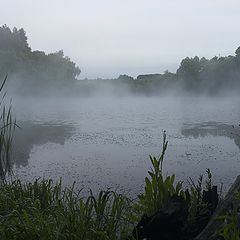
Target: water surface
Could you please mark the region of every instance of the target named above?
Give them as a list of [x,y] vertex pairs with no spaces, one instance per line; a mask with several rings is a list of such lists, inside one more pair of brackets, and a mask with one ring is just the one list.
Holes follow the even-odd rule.
[[149,154],[160,155],[163,129],[167,131],[169,143],[163,170],[167,173],[176,173],[179,179],[186,181],[188,177],[196,177],[205,172],[206,168],[210,168],[216,182],[223,182],[226,189],[240,172],[240,139],[239,135],[240,109],[240,99],[224,98],[220,99],[216,98],[130,98],[57,99],[36,101],[32,100],[14,102],[14,110],[21,129],[16,129],[14,153],[14,170],[16,177],[26,181],[39,177],[58,179],[61,177],[65,185],[76,181],[78,188],[91,188],[95,190],[101,188],[117,188],[121,190],[129,191],[134,194],[142,190],[145,176],[149,167]]

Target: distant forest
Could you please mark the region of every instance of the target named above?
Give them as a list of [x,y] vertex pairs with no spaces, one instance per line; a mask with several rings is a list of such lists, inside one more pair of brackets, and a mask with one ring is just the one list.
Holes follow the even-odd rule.
[[187,57],[182,60],[175,74],[167,71],[162,74],[153,74],[139,75],[136,79],[127,75],[121,75],[116,79],[94,79],[76,80],[80,73],[80,69],[69,57],[65,56],[62,50],[54,53],[47,54],[42,51],[33,51],[29,45],[25,30],[14,28],[11,30],[8,26],[4,25],[0,29],[0,78],[2,79],[8,74],[8,84],[13,91],[21,95],[42,95],[61,94],[76,96],[89,96],[97,94],[107,93],[115,95],[133,94],[138,95],[159,95],[171,92],[185,94],[201,94],[216,95],[231,91],[238,93],[240,89],[240,46],[235,52],[235,56],[218,57],[216,56],[211,59],[201,58],[196,56],[192,58]]
[[54,53],[47,54],[42,51],[33,51],[29,45],[25,30],[23,28],[19,29],[15,28],[11,29],[4,24],[0,29],[0,78],[2,79],[8,74],[8,83],[18,94],[33,94],[40,93],[44,94],[45,90],[55,90],[56,93],[60,89],[69,89],[75,82],[77,77],[80,73],[79,67],[67,57],[64,54],[62,50]]

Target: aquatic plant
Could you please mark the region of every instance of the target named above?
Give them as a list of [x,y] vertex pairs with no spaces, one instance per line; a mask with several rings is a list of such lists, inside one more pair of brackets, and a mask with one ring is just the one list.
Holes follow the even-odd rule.
[[[197,181],[197,183],[191,178],[189,178],[190,191],[189,195],[190,205],[189,212],[189,216],[190,220],[194,219],[203,213],[203,214],[210,211],[210,215],[212,214],[216,207],[218,203],[219,199],[219,195],[217,192],[217,187],[212,185],[212,174],[210,170],[211,169],[206,169],[207,178],[204,185],[204,180],[203,175],[200,175]],[[210,199],[206,199],[206,195],[207,193],[211,194],[211,195]]]
[[145,178],[145,191],[140,197],[139,201],[138,206],[143,212],[149,216],[164,208],[168,202],[171,196],[176,195],[185,196],[185,192],[182,189],[182,182],[175,183],[175,175],[168,175],[164,178],[163,169],[163,164],[164,158],[168,144],[168,142],[166,139],[166,133],[164,130],[163,134],[163,138],[162,151],[158,158],[150,155],[150,159],[152,167],[148,172],[149,176]]
[[13,133],[16,125],[16,121],[12,118],[11,109],[11,105],[7,107],[4,101],[6,94],[3,90],[7,80],[7,76],[6,76],[0,87],[0,94],[1,98],[0,103],[0,177],[2,181],[5,181],[5,178],[8,172],[9,173],[11,174],[11,168],[10,159],[11,149],[13,137]]

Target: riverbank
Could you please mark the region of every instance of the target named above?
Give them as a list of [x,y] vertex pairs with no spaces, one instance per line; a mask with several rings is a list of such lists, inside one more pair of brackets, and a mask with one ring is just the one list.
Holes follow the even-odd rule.
[[[82,196],[82,192],[76,190],[75,184],[69,187],[62,187],[61,181],[55,183],[51,180],[36,180],[33,182],[23,184],[20,180],[2,183],[0,187],[0,239],[85,239],[114,240],[129,239],[127,240],[141,239],[156,240],[154,239],[171,240],[175,239],[182,240],[192,240],[199,235],[207,225],[214,214],[219,202],[219,193],[217,186],[213,185],[212,174],[208,168],[206,172],[206,176],[201,175],[197,180],[189,178],[189,188],[184,189],[182,182],[177,182],[174,175],[169,175],[164,172],[163,163],[168,143],[165,132],[164,131],[163,138],[162,154],[158,157],[150,156],[151,167],[145,180],[145,191],[138,196],[138,198],[133,200],[126,195],[112,191],[101,191],[97,193],[90,191],[88,196]],[[222,228],[218,234],[221,234]]]

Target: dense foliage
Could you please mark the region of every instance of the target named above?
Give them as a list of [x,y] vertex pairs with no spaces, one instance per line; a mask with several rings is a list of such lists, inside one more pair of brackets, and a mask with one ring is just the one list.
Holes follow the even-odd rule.
[[1,80],[6,74],[10,75],[8,84],[18,92],[35,94],[38,92],[42,93],[48,89],[54,90],[54,89],[58,90],[62,88],[67,88],[72,85],[77,76],[80,74],[80,69],[69,58],[65,56],[62,50],[54,53],[46,54],[41,51],[32,51],[28,43],[26,33],[23,28],[19,29],[15,28],[11,29],[4,24],[0,29],[0,75]]
[[217,93],[224,90],[229,90],[240,89],[240,47],[235,51],[235,56],[219,57],[214,57],[210,59],[196,57],[192,58],[186,57],[188,58],[183,59],[177,72],[178,77],[182,82],[185,89],[193,91],[205,91],[211,93]]

